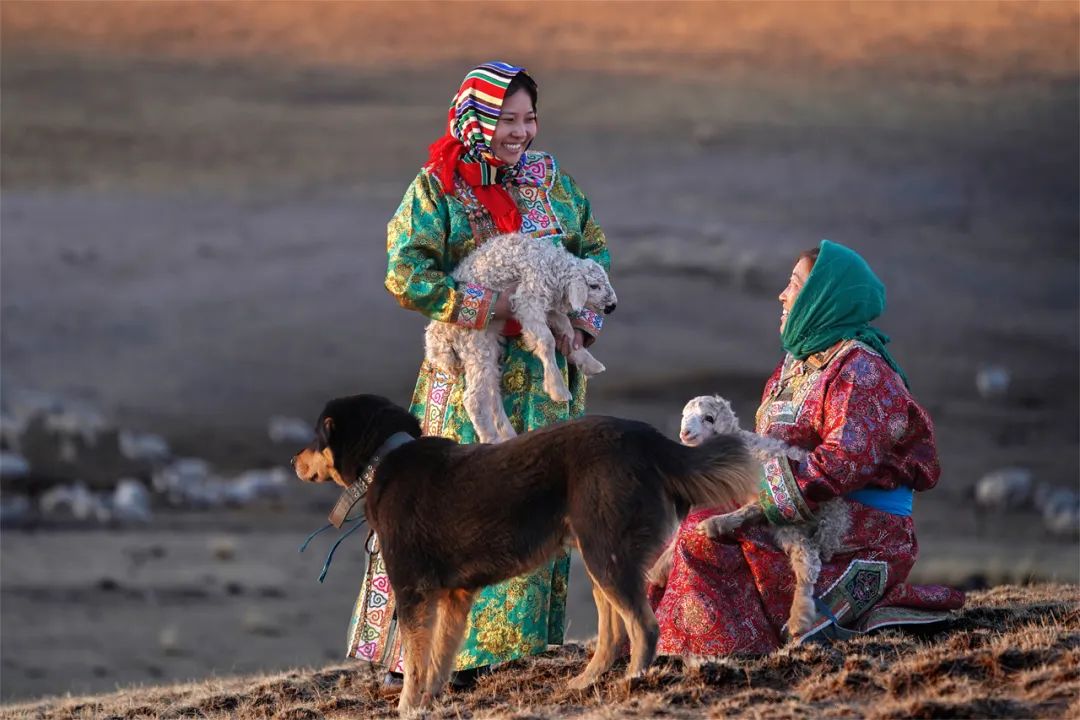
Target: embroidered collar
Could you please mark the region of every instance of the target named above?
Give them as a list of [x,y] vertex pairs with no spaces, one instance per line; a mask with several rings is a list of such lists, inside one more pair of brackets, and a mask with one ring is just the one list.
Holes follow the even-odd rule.
[[379,446],[355,481],[345,488],[328,516],[329,521],[335,527],[340,528],[357,502],[363,498],[374,479],[377,468],[388,454],[399,447],[416,439],[411,435],[404,432],[396,432]]
[[843,349],[851,342],[847,340],[841,340],[832,346],[822,351],[809,355],[803,362],[807,367],[814,371],[819,370],[827,366],[837,355]]

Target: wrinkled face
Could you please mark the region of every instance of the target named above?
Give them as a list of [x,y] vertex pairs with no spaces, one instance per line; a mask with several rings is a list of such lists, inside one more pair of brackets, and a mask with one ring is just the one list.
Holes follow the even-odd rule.
[[491,148],[496,157],[511,166],[517,163],[522,154],[535,137],[538,129],[536,112],[532,104],[532,99],[526,90],[520,89],[511,96],[504,98],[500,114],[493,132]]
[[801,258],[794,267],[788,284],[780,294],[779,299],[782,305],[780,327],[781,333],[786,325],[788,315],[798,295],[806,281],[813,266],[813,262],[808,258]]
[[718,396],[700,396],[688,402],[683,409],[680,431],[680,439],[685,445],[696,446],[714,435],[733,432],[739,425],[729,402]]
[[601,265],[592,260],[585,260],[584,264],[586,284],[588,288],[585,306],[595,310],[602,310],[605,314],[614,311],[617,303],[617,297],[606,272]]
[[293,457],[292,462],[296,475],[300,480],[319,483],[328,481],[332,481],[344,487],[349,486],[344,481],[335,463],[335,456],[330,443],[334,428],[333,420],[329,417],[321,417],[316,426],[316,437],[309,446],[298,453]]

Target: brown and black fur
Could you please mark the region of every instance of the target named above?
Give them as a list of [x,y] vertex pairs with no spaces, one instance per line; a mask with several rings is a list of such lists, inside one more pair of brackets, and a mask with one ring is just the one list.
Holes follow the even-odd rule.
[[405,649],[406,677],[399,705],[401,712],[414,709],[438,694],[448,678],[475,594],[482,588],[528,571],[554,556],[567,542],[576,542],[591,579],[599,616],[598,648],[584,672],[571,682],[571,687],[586,688],[610,667],[627,632],[631,643],[630,677],[646,671],[654,656],[659,629],[644,592],[643,575],[670,531],[674,504],[714,506],[746,500],[756,483],[751,456],[739,438],[721,435],[696,448],[675,443],[646,423],[596,415],[534,431],[496,445],[461,445],[443,438],[421,437],[418,423],[407,411],[378,396],[361,395],[330,401],[319,420],[317,441],[293,460],[300,479],[315,481],[355,479],[379,445],[395,432],[404,431],[418,438],[386,455],[366,496],[366,517],[377,535],[396,600]]

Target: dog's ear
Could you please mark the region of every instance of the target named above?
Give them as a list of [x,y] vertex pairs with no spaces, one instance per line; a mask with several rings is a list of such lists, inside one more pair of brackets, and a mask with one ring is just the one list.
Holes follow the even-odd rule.
[[317,426],[316,440],[319,448],[321,449],[329,446],[330,440],[334,425],[331,417],[325,417]]
[[579,311],[583,309],[588,299],[588,285],[586,281],[583,277],[574,277],[569,284],[567,291],[567,301],[573,311]]

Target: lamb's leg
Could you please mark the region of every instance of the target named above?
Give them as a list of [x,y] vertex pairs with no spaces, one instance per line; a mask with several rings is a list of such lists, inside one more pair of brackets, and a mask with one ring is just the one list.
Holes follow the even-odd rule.
[[[567,357],[568,361],[575,365],[587,377],[591,377],[605,371],[605,366],[601,363],[585,348],[580,348],[571,352]],[[557,336],[574,336],[574,327],[566,314],[558,311],[549,311],[547,315],[547,323],[553,334]]]
[[548,326],[554,336],[573,337],[574,333],[574,329],[570,320],[566,313],[555,310],[547,311],[546,318]]
[[817,527],[812,536],[813,541],[818,549],[822,562],[828,562],[842,546],[843,542],[849,531],[851,522],[848,507],[844,500],[837,498],[821,504],[816,514],[817,518]]
[[579,368],[580,371],[587,377],[591,377],[605,371],[606,367],[593,356],[590,351],[582,347],[572,352],[568,358],[569,361]]
[[713,539],[718,539],[730,534],[744,525],[758,524],[764,517],[763,508],[756,502],[752,502],[733,512],[711,517],[698,524],[697,531]]
[[[455,373],[460,371],[461,366],[454,351],[452,338],[447,328],[443,327],[446,323],[432,322],[427,328],[425,334],[425,357],[429,363],[446,373]],[[454,327],[451,332],[459,330]],[[463,330],[459,332],[469,332]]]
[[805,634],[811,627],[816,617],[816,610],[814,600],[814,592],[821,568],[821,558],[816,546],[797,528],[784,528],[776,530],[776,537],[780,545],[788,555],[796,581],[787,627],[790,635],[796,637]]
[[673,561],[673,556],[676,542],[672,541],[668,545],[646,574],[646,578],[647,582],[658,587],[666,587],[667,581],[670,574]]
[[494,410],[494,420],[500,440],[507,440],[517,436],[517,434],[507,414],[500,394],[496,399]]
[[495,419],[498,412],[503,412],[501,398],[498,339],[485,332],[471,336],[462,358],[465,364],[466,385],[463,396],[464,404],[479,438],[482,443],[495,443],[501,438]]
[[523,335],[542,365],[544,372],[544,390],[553,401],[566,402],[573,399],[556,361],[556,350],[554,338],[546,322],[546,313],[521,302],[515,310],[515,314],[522,326]]

